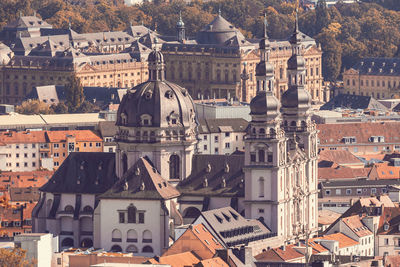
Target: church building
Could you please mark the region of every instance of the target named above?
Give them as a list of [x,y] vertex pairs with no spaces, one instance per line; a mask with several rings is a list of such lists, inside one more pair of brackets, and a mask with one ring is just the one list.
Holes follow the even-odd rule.
[[202,212],[219,208],[230,207],[247,219],[257,219],[269,230],[272,244],[278,246],[314,235],[317,230],[317,131],[311,119],[311,97],[305,84],[306,66],[301,47],[302,36],[297,25],[290,39],[292,54],[287,63],[288,87],[279,101],[275,94],[274,85],[275,81],[274,66],[271,62],[271,45],[267,35],[265,22],[264,35],[260,42],[260,58],[256,68],[256,80],[257,92],[250,105],[252,119],[245,135],[245,153],[237,151],[229,155],[214,155],[196,154],[198,125],[192,99],[186,89],[165,79],[165,67],[163,54],[155,47],[148,57],[149,80],[130,89],[121,102],[116,123],[119,129],[116,137],[117,147],[116,153],[71,153],[45,186],[41,187],[41,197],[32,214],[34,232],[51,232],[60,237],[60,248],[77,247],[94,247],[112,251],[132,252],[145,256],[161,255],[168,247],[176,227],[193,222]]

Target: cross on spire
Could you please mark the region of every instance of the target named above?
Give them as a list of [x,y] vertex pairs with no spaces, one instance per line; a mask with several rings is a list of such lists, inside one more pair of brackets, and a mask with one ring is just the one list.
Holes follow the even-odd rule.
[[264,13],[264,33],[263,37],[265,38],[269,37],[267,35],[267,29],[268,23],[266,15],[266,13]]

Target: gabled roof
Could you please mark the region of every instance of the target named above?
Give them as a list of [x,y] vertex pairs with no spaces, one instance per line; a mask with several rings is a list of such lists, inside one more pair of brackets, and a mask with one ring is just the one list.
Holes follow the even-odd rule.
[[330,240],[337,241],[339,245],[339,248],[344,248],[358,245],[359,243],[359,242],[349,237],[342,233],[333,233],[335,234],[326,235],[312,239],[313,242],[320,240]]
[[146,262],[153,264],[167,264],[171,266],[178,267],[183,267],[192,266],[200,262],[200,259],[195,256],[192,252],[183,252],[185,253],[181,253],[167,256],[163,256],[155,258],[150,259]]
[[[377,234],[382,235],[400,235],[400,207],[384,207],[382,214],[380,218],[378,227]],[[385,224],[389,225],[388,226],[387,231],[384,227]]]
[[214,254],[215,254],[217,249],[220,249],[224,248],[221,243],[219,243],[213,235],[207,230],[203,224],[196,224],[198,225],[193,225],[192,229],[189,228],[198,239]]
[[245,132],[248,126],[248,121],[244,120],[246,119],[238,118],[227,119],[223,118],[225,119],[200,119],[198,129],[200,134],[216,133],[225,132]]
[[39,199],[40,195],[39,191],[37,187],[12,187],[9,189],[10,197],[10,201],[15,202],[37,202]]
[[243,174],[244,155],[194,155],[192,159],[192,172],[189,177],[178,184],[177,189],[184,195],[195,195],[204,196],[208,195],[238,197],[244,196],[244,172]]
[[241,244],[245,244],[250,242],[267,238],[275,235],[262,223],[258,220],[254,219],[246,219],[238,213],[231,207],[222,207],[224,208],[215,209],[201,212],[200,217],[205,220],[223,242],[229,247],[236,246]]
[[52,26],[46,22],[39,18],[35,16],[21,16],[15,20],[8,23],[4,28],[52,28]]
[[259,254],[255,256],[255,259],[259,262],[289,262],[298,260],[304,258],[304,255],[294,249],[294,245],[290,245],[288,246],[270,249]]
[[355,215],[344,218],[342,218],[343,223],[349,227],[358,237],[363,237],[374,234],[363,224],[363,223],[361,220],[359,215]]
[[365,96],[345,94],[339,94],[333,98],[327,103],[320,107],[320,110],[333,110],[337,108],[356,109],[368,109],[381,110],[386,111],[387,109],[385,106],[372,97],[370,96]]
[[113,186],[117,178],[115,174],[115,153],[95,152],[71,152],[51,178],[45,185],[40,188],[41,191],[55,193],[90,194],[99,194],[104,192]]
[[340,213],[337,213],[330,210],[324,209],[318,211],[318,224],[326,225],[330,225],[338,219],[341,215]]
[[197,265],[200,267],[226,267],[230,266],[219,257],[215,257],[215,258],[208,259],[200,261],[201,262]]
[[371,169],[370,167],[366,168],[357,168],[343,167],[339,166],[341,167],[331,168],[318,168],[318,178],[320,181],[329,180],[351,180],[363,178],[367,179],[369,176]]
[[148,158],[142,158],[144,157],[138,159],[138,160],[123,176],[112,188],[99,197],[105,199],[111,198],[132,199],[149,199],[153,200],[170,199],[178,197],[180,193],[162,177],[156,169],[150,162]]
[[363,166],[364,165],[362,161],[347,150],[324,150],[319,153],[319,157],[318,159],[319,163],[319,167],[327,166],[332,165],[335,163],[339,165],[359,165]]

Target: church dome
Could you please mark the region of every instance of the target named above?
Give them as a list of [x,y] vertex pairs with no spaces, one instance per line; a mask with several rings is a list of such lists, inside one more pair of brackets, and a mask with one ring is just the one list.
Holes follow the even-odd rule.
[[310,108],[311,106],[311,97],[308,91],[303,89],[292,89],[290,88],[284,92],[281,99],[283,109],[284,108]]
[[280,105],[279,101],[272,93],[272,92],[261,91],[251,100],[250,105],[250,111],[251,109],[250,115],[268,115],[277,114],[279,113]]
[[163,56],[160,51],[155,50],[150,53],[148,58],[149,74],[149,80],[129,90],[122,100],[118,110],[116,126],[137,127],[191,127],[195,125],[195,111],[193,101],[187,90],[174,83],[164,80],[164,65]]
[[230,39],[236,36],[241,40],[245,40],[245,38],[241,32],[230,23],[227,21],[219,14],[215,19],[198,33],[197,39],[198,43],[203,44],[217,44],[222,45]]

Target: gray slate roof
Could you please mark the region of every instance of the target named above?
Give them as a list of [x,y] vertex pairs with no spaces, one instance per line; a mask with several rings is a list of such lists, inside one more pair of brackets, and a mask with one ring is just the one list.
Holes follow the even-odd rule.
[[360,75],[366,75],[389,76],[400,76],[400,58],[364,58],[351,68],[358,71]]
[[192,159],[192,172],[189,177],[178,184],[177,189],[184,195],[209,196],[234,197],[244,197],[244,174],[242,169],[244,164],[244,155],[234,155],[194,155]]
[[83,194],[100,194],[112,187],[117,180],[115,173],[115,153],[95,152],[73,152],[67,157],[48,182],[39,189],[43,192],[60,193]]
[[144,158],[142,157],[133,165],[113,187],[99,197],[104,199],[107,198],[117,199],[115,198],[128,199],[137,199],[158,200],[175,198],[180,195],[179,191],[177,190],[164,179],[152,164],[148,158]]
[[370,96],[365,96],[345,94],[339,94],[333,98],[327,103],[323,105],[320,109],[321,110],[333,110],[337,108],[356,109],[368,109],[383,110],[387,110],[387,108],[377,100]]
[[198,129],[200,134],[218,133],[223,132],[231,131],[236,132],[245,132],[248,126],[248,122],[244,119],[240,118],[224,119],[200,119]]

